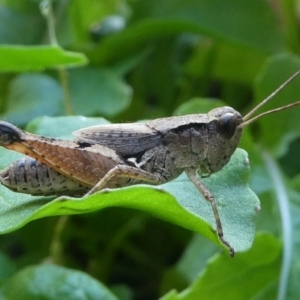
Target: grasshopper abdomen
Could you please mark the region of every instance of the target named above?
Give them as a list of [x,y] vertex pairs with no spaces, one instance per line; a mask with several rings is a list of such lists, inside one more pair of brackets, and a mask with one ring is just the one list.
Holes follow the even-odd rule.
[[59,173],[52,168],[30,157],[26,157],[15,162],[0,172],[0,182],[12,191],[17,192],[35,195],[69,195],[80,196],[86,193],[89,189],[89,188]]

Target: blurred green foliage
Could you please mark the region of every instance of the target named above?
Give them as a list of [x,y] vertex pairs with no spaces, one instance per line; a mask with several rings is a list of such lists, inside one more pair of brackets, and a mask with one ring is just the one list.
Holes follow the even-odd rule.
[[[224,216],[225,231],[239,251],[233,259],[220,247],[212,228],[214,221],[207,205],[200,200],[195,204],[198,194],[193,192],[183,193],[185,187],[193,188],[182,178],[162,187],[171,194],[162,193],[151,187],[132,187],[90,197],[82,202],[69,199],[64,203],[53,199],[14,194],[2,186],[0,190],[0,232],[5,233],[0,238],[0,298],[9,300],[22,299],[169,299],[289,299],[299,299],[300,262],[300,241],[298,232],[300,221],[300,144],[299,107],[263,118],[246,129],[240,146],[250,154],[251,170],[237,168],[239,159],[243,159],[245,154],[242,150],[237,152],[228,168],[212,176],[207,182],[215,193],[229,201]],[[299,1],[225,0],[134,0],[58,0],[47,6],[48,1],[32,0],[0,0],[0,118],[24,128],[28,122],[27,130],[49,136],[70,138],[71,130],[103,122],[103,117],[112,122],[125,122],[192,113],[204,113],[213,107],[225,104],[239,110],[243,115],[273,91],[300,67],[300,46],[298,19],[300,8]],[[298,100],[300,79],[297,79],[265,106],[264,111]],[[1,149],[0,166],[4,168],[21,155]],[[247,187],[250,175],[250,186],[261,200],[261,213],[254,212],[258,202]],[[259,215],[253,247],[255,215]],[[200,232],[214,242],[194,233],[190,230]]]

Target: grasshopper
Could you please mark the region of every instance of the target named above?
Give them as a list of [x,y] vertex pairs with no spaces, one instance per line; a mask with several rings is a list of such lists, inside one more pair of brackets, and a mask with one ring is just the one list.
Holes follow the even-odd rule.
[[31,157],[15,162],[0,173],[0,180],[2,184],[14,191],[37,195],[62,194],[66,195],[81,194],[89,195],[104,188],[113,188],[142,183],[157,185],[173,180],[184,171],[207,201],[211,204],[215,219],[217,233],[222,243],[228,247],[233,257],[235,251],[224,238],[222,226],[216,202],[213,195],[203,183],[201,179],[221,170],[229,161],[237,147],[243,132],[243,128],[262,116],[298,105],[300,101],[262,113],[255,117],[250,118],[256,111],[300,74],[298,71],[244,117],[231,107],[223,107],[214,109],[207,113],[157,119],[143,123],[110,124],[88,127],[74,132],[76,139],[72,141],[61,140],[39,136],[23,131],[8,122],[0,122],[0,146],[25,154]]

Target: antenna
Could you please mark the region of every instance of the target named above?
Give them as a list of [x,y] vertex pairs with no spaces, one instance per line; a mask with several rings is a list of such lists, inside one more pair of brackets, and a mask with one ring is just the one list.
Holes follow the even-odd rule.
[[300,75],[300,70],[299,70],[295,73],[288,79],[282,84],[273,92],[265,99],[255,107],[246,115],[243,118],[244,122],[239,127],[243,127],[251,123],[257,119],[265,115],[284,110],[288,109],[295,106],[300,105],[300,101],[295,102],[278,108],[276,108],[260,114],[250,119],[249,118],[259,109],[275,96],[291,82]]

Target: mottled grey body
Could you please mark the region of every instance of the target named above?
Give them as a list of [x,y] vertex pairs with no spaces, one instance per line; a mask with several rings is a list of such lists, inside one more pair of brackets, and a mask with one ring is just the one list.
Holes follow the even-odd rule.
[[[39,159],[38,155],[42,157],[42,163],[35,162],[30,158],[15,163],[8,167],[0,173],[0,182],[14,191],[29,193],[33,195],[64,194],[79,194],[87,189],[92,187],[111,170],[118,166],[123,170],[116,173],[100,188],[107,187],[112,188],[140,183],[159,184],[173,180],[188,168],[198,170],[201,176],[207,176],[222,169],[226,165],[237,146],[243,130],[237,126],[242,123],[242,117],[237,111],[228,107],[211,110],[208,114],[202,114],[156,119],[145,123],[110,124],[89,127],[73,132],[77,139],[73,141],[66,141],[37,136],[24,132],[10,124],[0,121],[0,144],[4,146],[16,143],[29,144],[27,151],[11,148]],[[8,126],[18,137],[7,134]],[[226,131],[228,119],[233,127]],[[36,151],[37,155],[31,153],[32,149]],[[89,178],[80,181],[84,176]],[[45,161],[44,157],[51,158]],[[44,168],[43,163],[49,166]],[[1,131],[1,126],[6,129]]]
[[236,149],[243,131],[242,125],[243,119],[239,113],[230,107],[223,107],[211,111],[207,114],[202,114],[158,119],[144,123],[102,125],[82,129],[74,133],[77,139],[73,141],[66,141],[39,136],[27,133],[6,122],[0,122],[0,145],[6,148],[20,152],[32,157],[14,163],[0,173],[0,180],[2,184],[14,191],[36,195],[64,194],[68,195],[81,194],[88,190],[88,195],[104,188],[115,188],[139,183],[160,184],[173,180],[183,172],[185,172],[212,207],[216,222],[218,235],[223,243],[229,248],[233,256],[234,250],[223,238],[223,231],[217,207],[213,195],[196,175],[197,170],[201,176],[207,176],[222,169],[228,162]]
[[[238,145],[243,129],[237,126],[244,122],[240,113],[229,107],[224,107],[215,109],[206,114],[202,114],[156,119],[145,123],[123,124],[115,124],[99,126],[93,126],[76,131],[74,134],[79,142],[97,143],[114,150],[120,155],[127,159],[135,159],[137,167],[140,164],[141,169],[154,173],[161,177],[160,183],[166,182],[172,180],[182,173],[187,168],[193,168],[199,170],[201,175],[207,176],[222,169],[227,164]],[[227,116],[234,126],[228,132],[222,127],[227,120]]]

